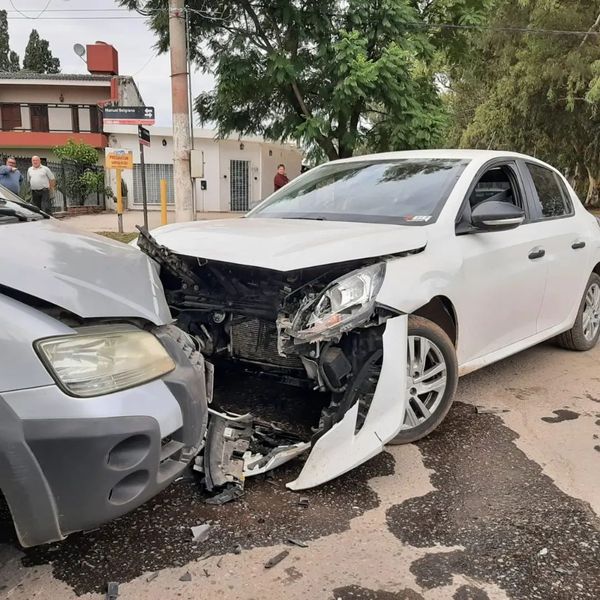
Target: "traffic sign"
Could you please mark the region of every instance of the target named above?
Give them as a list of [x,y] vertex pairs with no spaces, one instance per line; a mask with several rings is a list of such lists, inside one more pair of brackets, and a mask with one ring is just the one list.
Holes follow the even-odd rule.
[[150,147],[150,134],[149,130],[140,125],[138,125],[138,140],[140,145],[144,145]]
[[106,147],[105,150],[105,168],[110,169],[133,169],[133,156],[131,151],[123,149],[110,148]]
[[142,106],[138,107],[105,107],[103,113],[103,125],[154,125],[155,121],[155,112],[154,107]]

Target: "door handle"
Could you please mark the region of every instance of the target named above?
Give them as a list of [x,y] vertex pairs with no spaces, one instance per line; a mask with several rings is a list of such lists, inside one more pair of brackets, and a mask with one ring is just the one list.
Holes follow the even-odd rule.
[[541,258],[546,255],[545,254],[545,250],[542,248],[536,247],[531,250],[528,256],[529,259],[533,260]]
[[572,244],[571,248],[575,250],[584,248],[586,245],[585,241],[577,241]]

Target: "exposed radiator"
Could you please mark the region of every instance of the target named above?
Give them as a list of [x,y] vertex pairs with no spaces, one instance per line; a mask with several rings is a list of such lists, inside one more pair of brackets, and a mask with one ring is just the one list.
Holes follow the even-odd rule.
[[254,319],[231,325],[231,334],[232,355],[237,358],[291,368],[302,369],[303,365],[299,357],[283,357],[278,354],[277,345],[277,331],[275,323],[258,319]]

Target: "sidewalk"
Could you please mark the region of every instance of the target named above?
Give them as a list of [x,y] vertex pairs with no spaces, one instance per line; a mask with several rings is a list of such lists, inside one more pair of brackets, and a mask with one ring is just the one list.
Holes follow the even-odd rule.
[[[118,226],[117,215],[113,212],[105,212],[105,213],[64,217],[61,221],[80,229],[92,232],[107,231],[118,232]],[[123,215],[123,232],[132,232],[136,231],[135,225],[143,225],[143,211],[126,211]],[[197,220],[208,220],[230,218],[239,218],[242,213],[224,212],[197,212]],[[148,221],[150,230],[161,226],[159,211],[148,211]],[[169,224],[175,222],[175,215],[174,211],[168,211],[167,220]]]

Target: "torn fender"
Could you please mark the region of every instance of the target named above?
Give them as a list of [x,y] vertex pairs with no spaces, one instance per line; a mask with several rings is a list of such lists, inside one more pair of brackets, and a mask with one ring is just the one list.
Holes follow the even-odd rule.
[[403,423],[407,400],[407,349],[408,315],[401,315],[387,320],[383,340],[383,361],[380,375],[372,402],[364,423],[359,432],[355,433],[358,410],[358,404],[354,404],[348,411],[343,418],[321,437],[316,442],[298,478],[286,485],[294,491],[313,487],[331,480],[351,470],[381,452],[386,444],[399,432]]

